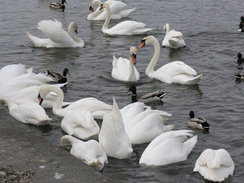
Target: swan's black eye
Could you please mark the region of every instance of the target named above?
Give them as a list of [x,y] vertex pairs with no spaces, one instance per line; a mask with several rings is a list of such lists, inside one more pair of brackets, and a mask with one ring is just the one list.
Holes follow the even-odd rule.
[[146,40],[145,39],[140,41],[142,42],[140,43],[144,43],[144,45]]

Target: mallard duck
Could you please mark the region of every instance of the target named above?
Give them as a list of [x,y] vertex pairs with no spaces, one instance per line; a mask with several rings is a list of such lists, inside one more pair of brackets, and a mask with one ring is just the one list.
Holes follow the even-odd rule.
[[244,32],[244,16],[241,16],[240,21],[241,19],[241,21],[239,25],[239,30],[240,32]]
[[207,132],[209,131],[210,126],[207,122],[207,120],[203,118],[195,117],[195,115],[193,111],[190,111],[189,116],[190,116],[190,120],[188,122],[187,120],[187,125],[192,128],[196,128],[204,130]]
[[67,3],[66,0],[62,0],[61,3],[57,2],[51,2],[49,6],[50,8],[57,9],[62,9],[64,12],[65,7],[64,3]]
[[149,93],[138,96],[137,93],[136,87],[135,86],[131,86],[129,89],[128,93],[131,94],[131,98],[132,102],[141,102],[146,103],[162,101],[162,99],[165,95],[166,93],[162,91],[159,90]]
[[66,75],[70,73],[69,72],[68,68],[64,68],[63,73],[63,75],[62,75],[59,73],[54,72],[49,70],[46,71],[46,74],[49,76],[55,81],[59,83],[66,83],[67,81]]
[[235,74],[236,78],[236,80],[244,80],[244,73],[237,73],[239,74]]

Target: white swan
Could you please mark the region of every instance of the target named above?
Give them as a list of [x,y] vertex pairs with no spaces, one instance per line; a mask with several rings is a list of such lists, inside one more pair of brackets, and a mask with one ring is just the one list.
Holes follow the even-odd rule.
[[[106,3],[108,3],[110,7],[111,13],[111,19],[121,19],[127,17],[128,15],[136,10],[136,8],[129,9],[125,9],[127,8],[127,4],[121,1],[111,0],[107,0]],[[98,8],[95,12],[94,9],[95,6],[99,6],[103,3],[99,0],[93,0],[90,5],[89,10],[90,8],[90,13],[87,17],[87,20],[105,20],[106,18],[106,12],[105,10],[101,10]]]
[[69,135],[64,135],[60,140],[60,144],[62,145],[66,142],[68,141],[72,146],[70,153],[77,158],[81,160],[85,163],[96,168],[98,170],[102,170],[104,166],[105,163],[108,163],[107,157],[105,153],[98,142],[94,140],[91,140],[84,142],[73,137]]
[[67,113],[63,118],[61,122],[61,126],[62,130],[66,132],[67,134],[72,135],[80,139],[86,140],[94,136],[97,136],[100,130],[100,129],[97,123],[94,119],[90,112],[83,111],[77,110],[72,110],[68,112]]
[[102,32],[105,34],[112,35],[110,36],[121,35],[138,35],[145,34],[149,31],[154,30],[150,28],[145,28],[146,25],[144,23],[133,21],[125,21],[121,22],[110,28],[108,28],[109,23],[111,18],[111,11],[108,3],[104,2],[106,3],[101,4],[101,8],[105,8],[107,13],[107,16],[105,21],[102,27]]
[[170,27],[168,23],[164,25],[163,29],[166,33],[164,38],[162,42],[162,46],[164,47],[168,47],[176,49],[182,47],[186,46],[185,42],[183,38],[183,34],[181,32],[173,30],[174,29],[170,30]]
[[43,47],[47,48],[58,47],[84,47],[84,41],[74,35],[74,33],[78,33],[77,31],[78,27],[77,23],[73,22],[70,23],[68,27],[68,32],[65,31],[62,26],[62,23],[55,19],[54,21],[52,20],[42,20],[38,23],[38,27],[37,28],[43,32],[48,38],[46,39],[42,39],[34,36],[27,32],[26,33],[33,43],[35,47]]
[[152,110],[149,106],[145,111],[145,104],[138,102],[136,103],[130,104],[121,109],[121,113],[125,127],[126,133],[127,133],[132,144],[140,144],[147,143],[151,141],[156,137],[162,133],[165,132],[169,131],[174,128],[174,125],[164,125],[164,123],[167,119],[167,117],[171,115],[163,111],[156,110]]
[[197,136],[195,136],[187,140],[187,136],[192,136],[191,131],[189,130],[178,130],[176,131],[172,131],[164,133],[163,133],[154,139],[147,147],[142,154],[139,162],[140,164],[151,165],[159,166],[160,165],[165,165],[169,164],[186,160],[188,156],[194,147],[197,141]]
[[17,120],[22,122],[24,123],[31,124],[39,126],[44,125],[48,125],[50,120],[52,120],[52,119],[48,117],[44,109],[39,105],[33,102],[31,103],[25,103],[17,104],[12,100],[8,98],[1,98],[0,101],[1,101],[7,104],[9,112],[9,114]]
[[214,150],[210,149],[205,149],[201,154],[197,160],[193,171],[195,172],[199,172],[205,179],[216,182],[221,182],[225,180],[229,175],[233,175],[235,165],[232,159],[227,151],[223,149]]
[[112,111],[105,114],[103,120],[101,128],[99,135],[99,142],[104,150],[108,157],[113,157],[119,159],[125,159],[130,157],[133,151],[131,143],[127,134],[126,134],[124,125],[120,111],[114,98],[113,99],[113,107]]
[[71,103],[70,105],[64,108],[62,108],[62,104],[64,97],[63,91],[59,88],[55,86],[51,85],[44,85],[46,86],[42,86],[39,91],[39,96],[40,104],[42,103],[43,99],[45,99],[48,93],[52,91],[56,93],[57,95],[57,97],[54,105],[53,106],[53,113],[56,115],[60,116],[64,116],[66,115],[68,111],[73,110],[87,111],[92,113],[92,114],[95,118],[99,118],[102,119],[103,114],[106,112],[111,110],[112,108],[112,106],[105,103],[95,98],[84,98]]
[[115,79],[117,80],[129,82],[135,82],[139,80],[140,78],[139,72],[138,71],[135,66],[136,62],[137,47],[131,47],[130,49],[129,60],[121,57],[117,58],[113,55],[112,68],[111,76]]
[[159,58],[160,54],[160,45],[157,39],[153,36],[147,36],[141,41],[141,45],[138,47],[140,48],[146,45],[153,45],[154,49],[154,54],[146,70],[146,75],[151,78],[154,78],[161,81],[169,84],[174,83],[188,85],[196,84],[202,77],[202,74],[198,75],[196,71],[192,68],[183,62],[181,61],[175,61],[164,65],[155,71],[154,68]]

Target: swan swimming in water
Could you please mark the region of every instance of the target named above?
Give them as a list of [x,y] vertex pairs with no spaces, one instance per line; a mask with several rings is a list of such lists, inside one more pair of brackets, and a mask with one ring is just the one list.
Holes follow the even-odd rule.
[[181,32],[173,30],[174,29],[170,30],[170,27],[168,23],[164,25],[163,29],[166,33],[166,34],[162,42],[162,46],[164,47],[168,47],[176,49],[181,47],[185,47],[186,46],[185,42],[183,38],[183,34]]
[[68,111],[73,110],[87,111],[92,113],[93,117],[96,118],[102,119],[104,114],[112,109],[112,106],[105,103],[95,98],[90,97],[88,98],[84,98],[71,103],[71,104],[64,108],[62,108],[62,103],[64,99],[64,95],[62,90],[58,87],[51,85],[47,85],[40,88],[38,97],[40,101],[39,105],[40,104],[41,104],[48,94],[48,93],[52,91],[56,93],[57,97],[55,102],[53,106],[53,112],[55,115],[62,116],[62,117],[66,115]]
[[201,154],[197,160],[193,171],[195,172],[199,172],[205,179],[216,182],[221,182],[231,175],[233,175],[234,170],[235,166],[233,161],[231,157],[227,151],[223,149],[214,150],[212,149],[205,149]]
[[[129,9],[125,9],[127,8],[127,4],[121,1],[111,0],[107,0],[106,3],[108,3],[110,7],[111,11],[111,19],[121,19],[127,17],[128,15],[136,10],[136,8]],[[105,20],[106,18],[106,11],[103,9],[100,10],[99,8],[96,10],[94,10],[95,5],[100,7],[102,3],[100,0],[93,0],[90,5],[89,10],[90,10],[90,14],[87,16],[87,20]]]
[[113,99],[113,107],[111,111],[105,114],[103,120],[101,128],[99,135],[99,142],[104,150],[108,157],[113,157],[119,159],[125,159],[130,157],[133,151],[131,143],[129,138],[125,130],[125,129],[122,117],[117,104],[114,98]]
[[140,35],[145,34],[149,31],[154,30],[150,28],[144,28],[147,26],[143,23],[134,21],[125,21],[121,22],[110,28],[108,28],[109,23],[111,18],[111,11],[108,3],[104,2],[106,3],[101,4],[101,9],[105,8],[107,13],[107,16],[104,23],[102,27],[102,32],[105,34],[113,36],[120,35]]
[[[194,147],[197,142],[197,136],[193,136],[191,130],[178,130],[176,131],[171,131],[163,133],[154,139],[146,148],[142,154],[139,163],[142,164],[152,166],[150,165],[158,166],[170,164],[186,160],[188,156]],[[190,136],[191,138],[187,140],[187,136]]]
[[139,80],[140,78],[139,72],[138,71],[135,66],[136,62],[137,47],[130,47],[130,49],[129,60],[121,57],[117,58],[114,56],[113,55],[112,67],[112,71],[111,75],[114,79],[122,81],[131,82],[135,82]]
[[65,31],[62,26],[62,23],[55,19],[54,21],[52,20],[42,20],[38,23],[38,27],[37,28],[43,32],[48,38],[44,39],[39,38],[32,35],[28,32],[26,32],[27,35],[33,43],[35,47],[53,48],[54,47],[84,47],[84,41],[81,39],[75,36],[74,33],[78,33],[77,28],[78,30],[78,26],[77,23],[73,22],[70,23],[68,27],[68,32]]
[[81,160],[85,163],[96,168],[98,170],[102,170],[104,166],[105,163],[108,163],[107,157],[105,153],[98,142],[94,140],[84,141],[86,142],[76,139],[76,138],[69,135],[64,135],[60,140],[60,144],[63,145],[64,145],[65,142],[67,142],[71,143],[72,147],[70,151],[71,154],[77,158]]
[[17,120],[27,124],[31,124],[39,126],[46,125],[50,124],[49,123],[52,119],[48,117],[48,116],[43,108],[39,105],[33,102],[17,104],[16,102],[9,98],[0,98],[0,102],[1,101],[7,104],[9,112],[9,114]]
[[198,75],[196,71],[192,68],[183,62],[181,61],[175,61],[164,65],[155,71],[154,68],[159,58],[160,54],[160,45],[157,39],[153,36],[148,36],[144,38],[143,38],[139,47],[140,48],[144,47],[146,45],[153,45],[154,49],[154,53],[152,58],[146,69],[146,75],[151,78],[154,78],[163,82],[170,84],[174,83],[179,84],[190,85],[197,84],[198,81],[202,78],[202,74]]
[[61,122],[61,126],[62,130],[66,132],[67,134],[72,135],[80,139],[85,140],[89,139],[98,135],[100,129],[97,123],[94,119],[91,113],[86,111],[74,110],[70,110],[63,118]]

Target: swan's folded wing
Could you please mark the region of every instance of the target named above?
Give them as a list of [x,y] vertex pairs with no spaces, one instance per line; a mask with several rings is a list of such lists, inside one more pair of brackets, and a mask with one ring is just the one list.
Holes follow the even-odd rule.
[[41,20],[38,24],[38,29],[42,31],[49,39],[57,43],[64,44],[68,44],[73,42],[72,39],[64,29],[63,30],[62,23],[58,21],[55,18],[54,22],[53,20]]
[[127,5],[127,4],[124,3],[124,2],[112,0],[108,0],[107,2],[109,3],[111,11],[112,14],[116,13],[120,13],[119,12],[126,9]]

